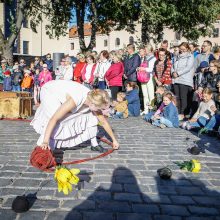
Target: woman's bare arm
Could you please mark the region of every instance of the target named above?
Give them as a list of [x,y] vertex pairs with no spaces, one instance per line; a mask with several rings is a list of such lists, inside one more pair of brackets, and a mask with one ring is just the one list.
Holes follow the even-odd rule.
[[64,118],[69,112],[75,108],[76,108],[76,105],[72,98],[68,98],[58,109],[54,114],[49,121],[45,132],[44,139],[42,145],[41,144],[42,149],[45,149],[49,148],[49,143],[50,137],[58,121]]
[[119,148],[119,144],[115,137],[110,125],[109,124],[105,117],[102,115],[97,115],[97,117],[103,127],[107,133],[111,138],[113,142],[113,147],[114,149],[118,149]]

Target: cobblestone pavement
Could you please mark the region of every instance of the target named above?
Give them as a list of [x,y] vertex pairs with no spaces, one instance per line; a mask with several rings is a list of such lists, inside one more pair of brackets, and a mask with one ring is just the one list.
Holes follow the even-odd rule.
[[[128,118],[130,119],[110,121],[119,139],[121,148],[104,158],[72,166],[80,168],[82,172],[89,174],[91,178],[90,182],[83,182],[82,190],[75,190],[68,196],[58,193],[56,184],[53,178],[53,174],[39,171],[29,164],[29,156],[36,143],[37,135],[27,122],[11,121],[0,121],[0,219],[5,220],[9,219],[24,220],[34,219],[45,220],[60,220],[64,219],[83,220],[184,220],[220,220],[220,146],[219,139],[203,135],[201,140],[195,134],[179,129],[160,129],[146,123],[140,118]],[[193,159],[200,159],[203,168],[200,173],[196,174],[180,170],[173,162]],[[27,195],[32,207],[27,213],[17,214],[11,210],[12,201],[18,195]],[[84,158],[97,155],[88,148],[65,151],[65,161],[70,160]],[[172,169],[173,175],[171,180],[161,180],[157,175],[157,169],[168,165]],[[205,153],[195,156],[190,155],[186,150],[194,141],[198,141],[199,146],[205,148]]]

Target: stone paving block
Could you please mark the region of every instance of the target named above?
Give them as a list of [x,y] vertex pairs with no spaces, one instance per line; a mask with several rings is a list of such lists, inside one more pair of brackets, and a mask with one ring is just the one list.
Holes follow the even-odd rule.
[[100,187],[96,189],[99,190],[99,188],[103,190],[106,190],[112,192],[122,192],[123,190],[122,184],[108,183],[101,183],[97,186]]
[[147,214],[131,213],[120,213],[118,214],[117,215],[117,220],[152,220],[151,216]]
[[23,213],[19,214],[19,218],[17,219],[22,220],[31,220],[29,219],[34,220],[44,220],[46,215],[46,212],[36,211],[30,211]]
[[115,183],[124,184],[136,184],[137,182],[136,178],[134,177],[119,176],[116,176],[115,179]]
[[210,216],[208,217],[203,217],[199,216],[201,217],[187,217],[186,220],[214,220],[215,218]]
[[187,205],[192,204],[196,204],[191,197],[187,196],[170,196],[172,203],[174,204],[185,205],[183,204]]
[[13,184],[14,187],[20,187],[29,188],[36,187],[40,186],[40,185],[42,181],[43,180],[31,179],[16,179]]
[[193,214],[201,215],[206,216],[204,215],[213,216],[219,215],[219,211],[215,208],[211,208],[202,206],[188,206],[189,211]]
[[110,201],[105,201],[98,204],[98,209],[102,210],[102,211],[119,212],[130,212],[131,210],[131,209],[130,205],[126,202]]
[[171,205],[161,205],[160,208],[161,206],[161,210],[162,214],[168,215],[181,216],[189,216],[190,214],[187,209],[187,208],[183,206]]
[[212,205],[210,206],[220,205],[220,197],[216,198],[215,197],[199,196],[193,196],[193,198],[192,196],[193,200],[197,202],[198,204],[203,205]]
[[164,195],[156,194],[146,194],[142,196],[144,201],[147,203],[153,203],[166,204],[170,204],[172,203],[168,196]]
[[132,207],[133,212],[136,213],[141,213],[156,214],[160,214],[159,206],[158,205],[146,204],[133,204]]
[[123,201],[136,202],[140,202],[138,203],[142,202],[142,200],[140,194],[128,193],[115,193],[114,196],[114,200]]
[[65,200],[62,205],[61,208],[65,208],[77,210],[94,210],[95,208],[95,202],[90,200],[81,200],[77,199],[75,200]]
[[11,188],[2,188],[4,189],[0,192],[0,196],[3,196],[1,197],[6,196],[10,196],[14,195],[15,196],[19,195],[23,195],[25,191],[25,189],[21,189]]
[[62,219],[69,220],[83,220],[82,216],[83,215],[78,212],[74,210],[72,211],[58,211],[50,212],[48,218],[47,216],[47,220],[64,220]]
[[83,212],[83,220],[100,220],[98,219],[103,220],[114,220],[113,214],[109,213],[99,212]]
[[204,195],[204,192],[198,187],[185,187],[180,186],[176,187],[176,192],[177,190],[178,194],[183,195]]
[[13,179],[11,178],[0,178],[0,187],[4,187],[12,185],[13,181]]
[[0,219],[3,220],[12,220],[16,219],[16,215],[17,215],[14,211],[5,209],[1,209],[0,207]]
[[132,193],[141,193],[141,191],[138,185],[136,184],[124,184],[124,188],[125,192]]
[[154,218],[154,220],[182,220],[182,217],[175,216],[163,215],[155,215]]

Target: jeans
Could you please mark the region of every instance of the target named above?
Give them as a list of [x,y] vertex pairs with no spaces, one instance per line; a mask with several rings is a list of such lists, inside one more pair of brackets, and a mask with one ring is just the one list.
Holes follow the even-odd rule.
[[162,123],[163,124],[167,127],[172,128],[173,126],[172,122],[167,119],[163,117],[161,117],[161,118],[156,120],[152,122],[152,124],[159,127]]
[[220,125],[220,115],[215,115],[211,117],[211,118],[205,126],[206,129],[209,130],[213,130],[215,127],[217,129]]
[[150,122],[152,117],[155,113],[155,111],[154,111],[147,113],[144,117],[144,119],[145,121]]
[[16,92],[16,91],[20,92],[21,90],[21,89],[20,85],[13,85],[12,87],[12,91]]
[[124,117],[122,112],[116,112],[113,116],[114,119],[123,119]]
[[190,126],[194,128],[197,128],[206,126],[206,125],[209,120],[209,119],[206,118],[202,116],[200,116],[197,120],[196,122],[190,122]]
[[98,88],[103,90],[106,89],[106,82],[104,81],[99,81]]

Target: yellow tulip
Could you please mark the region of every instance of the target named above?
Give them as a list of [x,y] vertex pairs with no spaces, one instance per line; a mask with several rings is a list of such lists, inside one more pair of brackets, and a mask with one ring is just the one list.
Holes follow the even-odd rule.
[[63,186],[63,193],[66,195],[68,195],[69,191],[68,193],[68,187],[65,183]]
[[73,169],[68,170],[73,174],[71,175],[76,175],[80,173],[80,170],[78,169],[73,168]]
[[58,192],[61,192],[63,188],[63,184],[59,182],[58,183]]
[[193,166],[191,171],[195,173],[198,173],[201,169],[201,165],[199,161],[197,160],[192,160],[192,162]]
[[76,176],[72,176],[69,180],[70,183],[76,185],[78,184],[79,180],[80,179]]

